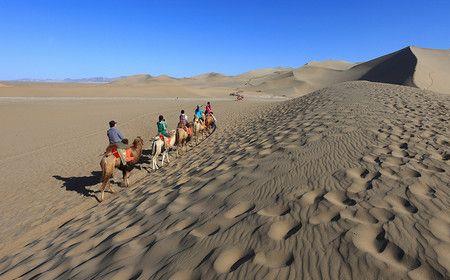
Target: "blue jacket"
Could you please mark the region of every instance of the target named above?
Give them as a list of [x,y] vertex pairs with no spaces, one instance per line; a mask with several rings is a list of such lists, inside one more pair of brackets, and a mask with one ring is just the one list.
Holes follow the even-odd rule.
[[107,134],[109,141],[110,144],[114,144],[122,141],[124,138],[122,134],[116,127],[111,127],[113,128],[108,129]]
[[195,116],[200,119],[201,117],[202,119],[203,111],[200,109],[195,111]]

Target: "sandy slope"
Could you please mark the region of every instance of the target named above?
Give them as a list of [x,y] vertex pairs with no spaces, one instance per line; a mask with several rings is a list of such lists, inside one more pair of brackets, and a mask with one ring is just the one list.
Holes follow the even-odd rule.
[[[145,146],[148,150],[150,145],[149,139],[156,134],[156,121],[159,114],[164,114],[171,129],[176,125],[180,109],[185,109],[192,118],[194,106],[201,101],[167,100],[63,100],[59,99],[49,100],[38,100],[0,101],[0,129],[4,133],[0,145],[0,195],[0,247],[38,226],[85,203],[89,206],[96,205],[95,195],[98,188],[100,155],[107,145],[106,131],[109,120],[114,119],[119,122],[118,128],[130,139],[141,135],[145,141]],[[212,101],[219,118],[228,118],[232,114],[244,109],[251,109],[253,102],[243,104],[230,101]]]
[[446,50],[439,50],[416,48],[412,48],[413,53],[419,58],[417,61],[416,70],[414,74],[413,82],[417,87],[450,94],[450,82],[448,78],[450,71],[450,51]]
[[246,90],[257,90],[277,95],[275,88],[280,88],[283,93],[289,96],[295,96],[302,95],[315,90],[342,82],[349,81],[363,80],[393,84],[404,85],[432,90],[438,92],[450,94],[450,83],[447,78],[450,73],[450,51],[446,50],[437,50],[414,47],[408,47],[398,51],[357,65],[344,62],[336,61],[311,62],[297,69],[291,70],[285,70],[283,80],[276,76],[268,77],[264,82],[252,87],[247,87]]
[[322,278],[363,279],[434,279],[450,277],[449,193],[450,175],[450,97],[407,87],[365,82],[348,82],[273,106],[263,106],[233,114],[203,143],[158,172],[153,172],[132,187],[109,199],[103,204],[86,210],[73,219],[62,221],[59,227],[44,235],[35,235],[28,245],[16,249],[0,260],[0,277],[6,279],[15,277],[51,279],[55,277],[81,279],[91,278],[190,279],[235,278],[244,279],[318,279]]

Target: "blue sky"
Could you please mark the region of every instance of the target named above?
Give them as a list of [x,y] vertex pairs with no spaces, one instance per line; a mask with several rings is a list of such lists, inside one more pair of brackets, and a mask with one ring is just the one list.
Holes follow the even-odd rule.
[[391,0],[363,1],[344,0],[340,1],[217,1],[172,1],[168,0],[152,1],[100,1],[66,0],[42,1],[0,0],[0,80],[26,78],[77,78],[97,76],[110,77],[140,73],[166,74],[178,77],[189,76],[212,71],[228,74],[236,74],[257,68],[280,66],[299,66],[311,60],[338,59],[352,61],[364,61],[399,49],[408,45],[414,45],[432,48],[450,48],[450,1],[395,1]]

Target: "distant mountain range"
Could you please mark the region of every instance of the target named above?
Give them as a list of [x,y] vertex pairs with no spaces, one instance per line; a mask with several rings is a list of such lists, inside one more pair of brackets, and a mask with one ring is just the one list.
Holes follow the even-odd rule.
[[109,83],[115,81],[115,80],[125,78],[122,76],[120,77],[113,78],[101,77],[96,77],[86,78],[74,79],[70,78],[62,79],[29,79],[27,78],[23,79],[11,80],[8,82],[30,82],[51,83]]

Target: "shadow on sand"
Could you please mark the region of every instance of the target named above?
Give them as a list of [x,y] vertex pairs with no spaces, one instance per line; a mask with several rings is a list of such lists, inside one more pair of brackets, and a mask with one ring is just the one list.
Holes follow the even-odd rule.
[[74,191],[86,197],[93,197],[98,200],[95,194],[97,192],[86,188],[90,186],[94,186],[100,182],[101,182],[101,177],[102,171],[92,171],[90,176],[70,177],[64,177],[57,175],[53,175],[54,178],[63,182],[62,188],[64,188],[68,191]]

